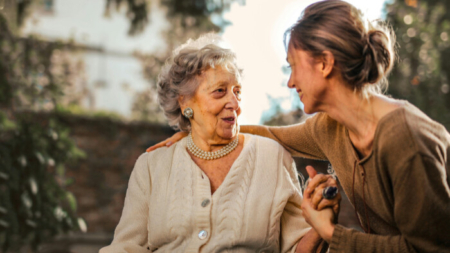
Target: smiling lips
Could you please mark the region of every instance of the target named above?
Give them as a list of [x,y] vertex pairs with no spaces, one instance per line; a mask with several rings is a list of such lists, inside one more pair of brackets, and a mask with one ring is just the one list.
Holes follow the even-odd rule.
[[297,91],[299,95],[300,99],[302,99],[303,94],[301,89],[297,89]]
[[235,124],[236,118],[232,116],[230,117],[226,117],[221,119],[223,120],[227,123],[231,124]]

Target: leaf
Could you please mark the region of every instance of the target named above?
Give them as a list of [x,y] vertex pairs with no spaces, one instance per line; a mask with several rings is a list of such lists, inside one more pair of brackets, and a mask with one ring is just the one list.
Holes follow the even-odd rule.
[[72,212],[76,212],[77,206],[77,202],[75,197],[71,192],[67,192],[66,194],[66,198],[69,204],[70,208]]

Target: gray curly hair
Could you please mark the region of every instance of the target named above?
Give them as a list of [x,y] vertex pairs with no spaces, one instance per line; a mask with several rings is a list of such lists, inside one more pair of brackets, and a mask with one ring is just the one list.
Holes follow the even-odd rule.
[[193,97],[201,80],[199,76],[205,71],[216,66],[220,66],[235,76],[237,81],[240,82],[242,71],[236,64],[236,55],[230,50],[219,47],[220,39],[216,34],[206,34],[195,40],[191,40],[174,50],[171,57],[169,57],[158,78],[157,89],[158,102],[166,117],[170,126],[177,130],[188,132],[192,126],[187,118],[183,117],[178,98],[183,95],[186,99]]

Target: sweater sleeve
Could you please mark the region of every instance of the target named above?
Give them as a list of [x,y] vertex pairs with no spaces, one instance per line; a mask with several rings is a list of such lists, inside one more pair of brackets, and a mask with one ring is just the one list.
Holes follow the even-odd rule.
[[148,155],[145,153],[139,157],[131,174],[125,199],[123,211],[119,223],[115,229],[114,238],[111,244],[101,249],[99,253],[146,253],[151,252],[147,249],[148,245],[148,237],[147,222],[149,213],[148,202],[148,196],[150,192],[150,177],[147,162]]
[[284,208],[281,218],[281,252],[295,252],[299,241],[310,229],[310,225],[304,219],[301,208],[302,198],[298,177],[295,164],[288,152],[283,149],[283,171],[285,180],[286,190],[291,193]]
[[450,252],[450,190],[447,182],[446,163],[438,159],[416,154],[409,161],[404,167],[391,171],[392,182],[395,202],[394,207],[394,217],[401,235],[391,236],[366,234],[340,226],[336,226],[330,246],[330,252],[442,252]]
[[328,160],[320,146],[321,142],[319,138],[321,133],[326,137],[327,123],[322,121],[327,120],[326,115],[322,113],[319,113],[314,116],[309,118],[304,122],[299,124],[279,127],[277,126],[261,126],[257,125],[247,126],[242,126],[240,131],[269,138],[274,140],[281,144],[284,148],[288,150],[292,156],[321,160]]

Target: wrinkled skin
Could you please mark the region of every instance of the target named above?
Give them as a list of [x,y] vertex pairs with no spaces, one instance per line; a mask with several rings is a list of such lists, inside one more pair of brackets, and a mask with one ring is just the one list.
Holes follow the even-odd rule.
[[206,151],[214,151],[227,144],[237,136],[239,132],[239,128],[237,120],[241,112],[240,101],[241,86],[233,75],[218,65],[216,68],[210,68],[199,76],[200,83],[193,97],[191,98],[180,97],[179,101],[182,111],[188,107],[192,108],[194,112],[194,116],[190,119],[191,125],[191,131],[196,145]]

